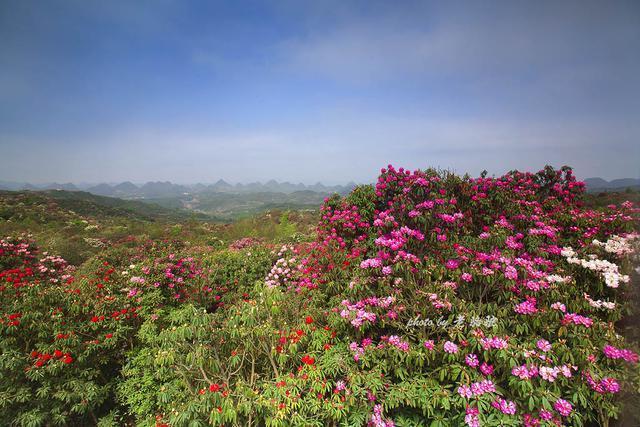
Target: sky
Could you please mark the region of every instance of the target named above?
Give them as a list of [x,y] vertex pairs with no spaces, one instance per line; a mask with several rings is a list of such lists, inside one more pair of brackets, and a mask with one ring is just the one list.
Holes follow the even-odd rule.
[[176,183],[214,182],[221,178],[234,182],[277,180],[310,183],[372,182],[386,164],[413,169],[436,167],[477,175],[483,170],[496,175],[513,169],[537,171],[546,164],[573,166],[578,177],[640,177],[640,1],[474,1],[470,2],[358,1],[182,1],[4,0],[0,2],[0,180],[43,182],[103,182],[168,180]]

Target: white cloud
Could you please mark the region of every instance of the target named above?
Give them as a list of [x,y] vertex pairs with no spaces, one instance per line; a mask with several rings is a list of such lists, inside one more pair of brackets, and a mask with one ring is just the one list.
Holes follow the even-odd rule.
[[[449,74],[458,75],[475,75],[478,79],[515,70],[543,67],[552,69],[570,64],[578,68],[601,63],[603,54],[611,60],[604,65],[616,67],[615,61],[640,56],[635,48],[640,40],[640,28],[633,18],[633,7],[590,2],[568,3],[542,3],[528,5],[492,4],[467,4],[463,7],[452,5],[433,11],[429,9],[397,8],[391,13],[341,20],[334,24],[324,21],[325,29],[319,25],[308,33],[288,40],[280,46],[281,53],[290,66],[305,73],[316,73],[336,79],[367,83],[387,79]],[[545,72],[534,68],[533,72]]]
[[638,150],[629,135],[640,135],[640,126],[626,128],[613,123],[608,126],[563,121],[541,122],[472,118],[430,119],[426,117],[395,117],[342,110],[326,113],[321,121],[305,120],[286,127],[265,127],[253,129],[179,128],[129,128],[113,132],[68,136],[63,140],[53,138],[41,140],[16,140],[6,135],[1,138],[20,148],[4,150],[0,164],[5,178],[32,180],[36,176],[42,176],[44,180],[75,181],[167,180],[185,182],[212,182],[221,177],[231,181],[280,180],[315,182],[371,181],[379,169],[390,163],[410,168],[442,167],[476,174],[485,169],[497,174],[516,168],[530,170],[542,167],[547,163],[557,166],[568,164],[575,167],[579,176],[601,175],[606,178],[616,178],[622,175],[637,175]]

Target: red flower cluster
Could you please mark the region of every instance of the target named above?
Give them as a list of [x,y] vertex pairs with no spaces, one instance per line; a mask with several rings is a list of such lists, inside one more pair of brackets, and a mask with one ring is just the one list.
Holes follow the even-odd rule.
[[20,324],[20,320],[18,320],[22,317],[22,313],[13,313],[8,316],[8,320],[9,320],[7,324],[9,326],[19,326]]
[[308,355],[306,355],[302,357],[302,362],[307,365],[314,365],[315,363],[315,359],[312,357]]
[[70,353],[65,353],[58,349],[55,349],[53,355],[46,353],[40,353],[35,350],[31,352],[31,357],[38,360],[34,363],[36,367],[41,367],[45,365],[48,361],[54,358],[61,360],[63,363],[68,364],[72,363],[74,360]]

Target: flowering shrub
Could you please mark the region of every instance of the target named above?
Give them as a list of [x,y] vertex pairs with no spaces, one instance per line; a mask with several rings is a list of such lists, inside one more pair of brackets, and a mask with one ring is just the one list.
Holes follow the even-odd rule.
[[390,167],[383,169],[375,185],[358,187],[346,198],[330,197],[322,207],[315,242],[271,247],[256,241],[240,240],[229,250],[196,253],[180,245],[157,242],[107,251],[74,271],[61,259],[40,254],[29,242],[3,240],[0,255],[1,332],[0,393],[4,424],[41,425],[52,420],[60,424],[108,422],[148,425],[259,425],[480,426],[607,425],[619,417],[629,397],[636,398],[640,384],[637,344],[621,337],[619,323],[628,313],[637,277],[638,209],[631,202],[595,209],[583,204],[584,188],[568,168],[531,173],[511,172],[499,178],[472,178],[434,171],[409,171]]
[[5,270],[0,273],[0,296],[3,301],[0,316],[0,422],[4,425],[19,425],[68,424],[86,417],[94,419],[103,406],[111,404],[117,373],[116,367],[123,357],[122,348],[137,319],[136,307],[109,297],[103,287],[112,280],[113,269],[107,264],[100,267],[94,274],[100,278],[100,286],[86,288],[79,285],[73,268],[60,258],[39,253],[33,245],[23,240],[1,240],[0,245],[0,264]]

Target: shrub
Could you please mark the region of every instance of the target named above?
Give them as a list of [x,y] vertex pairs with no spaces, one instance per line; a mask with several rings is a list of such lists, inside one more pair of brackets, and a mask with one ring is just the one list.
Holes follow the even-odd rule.
[[547,168],[535,174],[513,171],[499,178],[471,178],[433,170],[409,171],[390,167],[383,169],[375,186],[358,187],[348,197],[331,196],[322,207],[315,241],[273,247],[251,239],[214,252],[182,242],[128,240],[97,255],[75,272],[63,260],[38,254],[30,242],[3,240],[0,254],[2,310],[0,314],[0,401],[3,405],[1,422],[12,425],[135,423],[141,425],[268,425],[476,426],[607,425],[619,417],[628,398],[637,399],[640,382],[636,344],[618,334],[621,321],[632,311],[631,292],[638,275],[638,209],[630,201],[597,208],[584,205],[584,185],[576,181],[570,168]]

